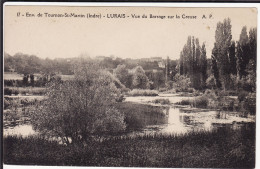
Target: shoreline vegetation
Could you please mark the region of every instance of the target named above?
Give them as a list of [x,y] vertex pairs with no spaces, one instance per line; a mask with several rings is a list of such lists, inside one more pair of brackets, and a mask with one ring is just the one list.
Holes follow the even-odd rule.
[[76,147],[72,145],[68,146],[58,144],[56,141],[49,141],[43,138],[35,136],[31,136],[24,138],[17,136],[10,136],[4,137],[4,163],[8,164],[47,165],[97,166],[116,167],[179,167],[191,168],[199,166],[209,168],[254,168],[255,158],[255,123],[250,123],[239,130],[233,130],[228,127],[223,127],[211,132],[189,133],[181,136],[167,135],[148,135],[132,137],[116,137],[98,142],[90,142],[86,147]]

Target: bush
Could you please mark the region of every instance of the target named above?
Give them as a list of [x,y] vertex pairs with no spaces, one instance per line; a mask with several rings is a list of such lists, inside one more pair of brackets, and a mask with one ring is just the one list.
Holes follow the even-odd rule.
[[133,89],[133,90],[127,93],[127,95],[132,96],[158,96],[158,91],[154,90],[147,90],[137,89]]
[[254,93],[249,93],[251,94],[247,94],[246,96],[244,95],[240,97],[244,97],[239,99],[242,100],[239,102],[242,102],[238,105],[240,106],[240,111],[244,111],[247,114],[256,114],[256,94]]
[[165,105],[166,104],[170,104],[170,100],[168,99],[155,99],[153,102],[153,103]]
[[244,91],[242,91],[238,93],[238,98],[239,102],[241,102],[245,100],[248,95],[248,92]]
[[182,91],[181,92],[189,90],[187,89],[190,88],[191,82],[190,78],[187,77],[183,75],[180,75],[178,72],[174,77],[174,82],[173,86],[176,90],[176,92]]
[[210,75],[206,81],[206,84],[207,88],[211,89],[216,88],[216,80],[214,76],[215,75]]
[[192,101],[191,103],[191,100],[188,100],[184,99],[186,100],[182,100],[176,104],[180,105],[191,105]]
[[132,87],[138,89],[146,89],[150,88],[149,84],[149,80],[145,73],[145,72],[141,66],[136,66],[138,67],[135,67],[133,71],[134,73],[133,72],[132,83]]
[[[97,67],[94,63],[81,63],[76,66],[75,75],[75,79],[70,81],[62,82],[59,80],[55,80],[49,83],[47,95],[48,99],[44,100],[38,107],[36,111],[32,115],[32,124],[35,129],[45,135],[62,138],[62,141],[67,144],[71,144],[81,145],[87,143],[96,135],[114,133],[125,129],[124,114],[118,111],[112,104],[116,103],[116,98],[120,96],[120,92],[116,87],[110,75]],[[72,141],[68,141],[70,137]]]
[[159,92],[163,92],[167,91],[167,88],[159,88]]
[[8,88],[4,88],[4,95],[12,95],[12,90]]
[[194,90],[193,95],[194,96],[199,96],[201,94],[198,90]]
[[115,102],[121,102],[125,100],[124,95],[120,94],[122,95],[118,96],[115,100],[117,101]]
[[11,101],[5,98],[4,99],[4,109],[6,109],[11,105]]
[[188,88],[187,91],[189,93],[194,93],[196,90],[193,88]]
[[207,108],[208,104],[208,98],[205,96],[202,96],[195,98],[192,103],[193,108],[194,107],[201,108]]

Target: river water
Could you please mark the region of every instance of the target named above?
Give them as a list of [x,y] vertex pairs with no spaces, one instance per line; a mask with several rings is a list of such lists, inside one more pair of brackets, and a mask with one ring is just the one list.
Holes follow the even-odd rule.
[[[223,127],[227,125],[231,126],[231,128],[235,129],[239,128],[246,123],[255,122],[255,116],[248,115],[247,117],[242,117],[236,112],[222,112],[203,109],[199,109],[187,107],[183,107],[174,105],[175,103],[179,102],[184,99],[194,99],[191,97],[187,97],[179,96],[175,94],[160,94],[159,96],[153,97],[126,97],[126,102],[131,102],[143,104],[147,104],[155,106],[160,106],[164,107],[165,120],[165,124],[155,125],[150,125],[146,127],[140,131],[130,133],[130,135],[159,133],[166,134],[183,134],[194,131],[196,132],[205,131],[210,131],[219,127]],[[37,132],[35,132],[30,124],[24,124],[11,127],[4,128],[3,135],[16,135],[27,136],[37,134]],[[169,99],[171,104],[166,106],[152,103],[154,99]]]
[[[127,97],[125,101],[133,102],[137,103],[148,104],[158,106],[158,104],[154,104],[152,100],[161,99],[169,99],[171,104],[165,107],[164,111],[166,118],[165,124],[156,125],[152,125],[148,126],[142,130],[139,134],[149,134],[153,133],[164,134],[172,134],[176,135],[181,134],[185,134],[189,132],[211,131],[219,127],[223,127],[228,126],[234,129],[238,129],[239,128],[247,123],[255,122],[255,116],[249,115],[246,117],[241,116],[238,112],[224,112],[193,108],[186,106],[179,106],[173,105],[178,102],[184,99],[194,99],[194,97],[186,97],[180,96],[176,94],[160,94],[159,96],[153,97]],[[137,134],[135,131],[133,134]]]

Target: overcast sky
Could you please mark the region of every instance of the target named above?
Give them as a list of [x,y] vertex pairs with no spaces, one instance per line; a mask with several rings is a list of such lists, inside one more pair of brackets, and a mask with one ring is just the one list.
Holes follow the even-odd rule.
[[[201,45],[205,41],[207,52],[207,57],[210,57],[215,39],[215,33],[217,22],[222,21],[227,17],[231,18],[233,40],[238,40],[242,28],[245,24],[248,28],[256,27],[257,21],[257,12],[255,8],[175,8],[135,7],[69,7],[25,6],[6,6],[4,10],[4,50],[11,55],[20,52],[31,55],[35,55],[42,58],[67,58],[76,57],[83,54],[92,57],[99,55],[109,56],[112,55],[123,58],[130,58],[161,57],[166,58],[167,55],[172,59],[178,59],[181,50],[186,42],[189,35],[198,37]],[[101,14],[102,18],[85,18],[45,17],[44,13],[55,14],[73,13],[87,15],[88,13],[93,14]],[[124,14],[131,17],[113,19],[107,18],[107,14]],[[150,14],[154,15],[169,16],[174,16],[174,19],[151,19]],[[141,15],[146,14],[148,18],[132,19],[131,14]],[[26,17],[21,15],[27,12],[36,15],[36,17]],[[196,16],[197,19],[182,19],[183,14],[187,16]],[[38,13],[42,13],[43,17],[37,17]],[[17,12],[21,13],[20,17],[17,17]],[[180,19],[176,19],[176,14],[180,16]],[[202,19],[204,14],[208,19]],[[213,17],[209,18],[210,14]]]

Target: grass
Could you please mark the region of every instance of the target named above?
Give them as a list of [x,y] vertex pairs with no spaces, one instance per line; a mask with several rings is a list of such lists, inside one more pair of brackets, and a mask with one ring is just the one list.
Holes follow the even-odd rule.
[[42,87],[5,87],[4,90],[4,95],[13,95],[11,94],[18,95],[18,94],[25,95],[44,95],[46,92],[46,88]]
[[112,139],[108,139],[101,142],[96,141],[91,143],[85,147],[81,147],[70,145],[69,146],[61,145],[54,141],[49,141],[39,137],[31,137],[23,138],[15,136],[10,136],[4,137],[4,151],[3,155],[5,164],[30,165],[62,165],[85,166],[128,167],[161,167],[192,168],[196,167],[205,168],[255,168],[255,124],[253,123],[238,130],[233,130],[228,127],[223,127],[212,132],[190,133],[182,136],[166,135],[149,135],[133,137],[116,137]]
[[127,95],[132,96],[158,96],[158,91],[154,90],[150,90],[146,89],[148,90],[140,89],[133,89],[133,90],[128,92]]

